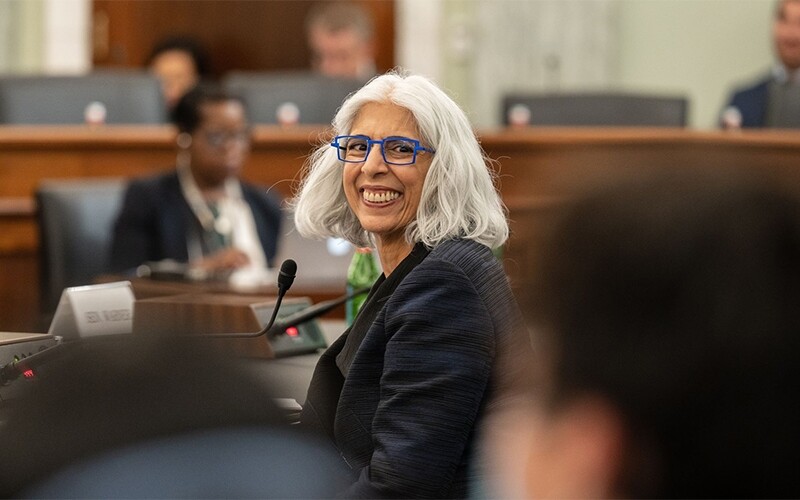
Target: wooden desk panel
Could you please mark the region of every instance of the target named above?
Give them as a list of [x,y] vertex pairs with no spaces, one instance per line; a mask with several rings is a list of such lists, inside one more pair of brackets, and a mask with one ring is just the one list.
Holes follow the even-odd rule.
[[486,132],[481,134],[482,144],[489,156],[500,161],[499,171],[503,196],[506,202],[563,196],[588,183],[599,181],[628,172],[651,169],[710,168],[758,170],[765,175],[778,177],[800,185],[800,132],[783,131],[735,133],[719,132],[702,132],[673,129],[569,129],[547,128]]
[[[480,133],[483,148],[497,163],[503,197],[510,210],[512,237],[507,246],[504,261],[512,279],[518,274],[518,264],[530,251],[539,224],[577,187],[626,172],[648,169],[701,168],[743,169],[779,178],[786,184],[800,188],[800,131],[759,131],[739,133],[703,132],[679,129],[601,129],[537,128],[489,130]],[[34,217],[33,194],[39,182],[45,178],[136,177],[170,169],[175,161],[174,128],[167,126],[35,127],[0,127],[0,269],[0,330],[36,331],[38,280],[36,265],[38,246]],[[325,127],[282,128],[275,126],[255,127],[252,153],[243,173],[244,179],[275,189],[284,196],[290,195],[308,154],[329,133]]]
[[[174,127],[169,126],[118,126],[90,127],[86,126],[44,127],[27,126],[21,127],[0,126],[0,197],[32,196],[39,182],[47,178],[112,177],[136,177],[164,171],[174,166],[176,154]],[[254,129],[252,151],[243,173],[244,179],[267,186],[275,186],[285,196],[291,195],[291,186],[313,146],[325,136],[326,129],[321,127],[303,127],[283,128],[275,126],[259,126]]]

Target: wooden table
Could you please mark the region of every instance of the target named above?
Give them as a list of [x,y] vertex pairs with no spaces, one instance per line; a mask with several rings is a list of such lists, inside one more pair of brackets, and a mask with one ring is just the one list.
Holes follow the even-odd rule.
[[[513,280],[519,272],[518,262],[527,258],[539,226],[577,187],[629,172],[651,169],[694,169],[701,168],[754,171],[758,176],[777,177],[787,185],[800,187],[800,131],[760,131],[736,133],[678,129],[530,128],[486,130],[478,132],[483,148],[496,162],[502,196],[509,209],[513,236],[506,247],[504,263]],[[37,238],[33,194],[40,180],[51,178],[130,177],[149,175],[173,167],[175,154],[174,131],[170,126],[101,126],[28,127],[0,127],[0,312],[0,330],[41,331],[41,326],[36,324],[38,301]],[[300,177],[307,154],[329,133],[322,127],[281,128],[276,126],[255,127],[252,154],[242,176],[249,181],[271,187],[286,197],[291,195],[294,184]]]

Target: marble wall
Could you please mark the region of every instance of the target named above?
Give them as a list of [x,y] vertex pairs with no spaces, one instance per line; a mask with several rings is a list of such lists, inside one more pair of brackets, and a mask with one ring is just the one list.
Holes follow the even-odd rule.
[[[500,123],[499,104],[504,92],[524,90],[549,91],[606,87],[617,72],[615,54],[619,30],[616,24],[618,5],[614,0],[443,0],[437,2],[419,0],[399,0],[401,19],[399,27],[398,60],[402,65],[436,78],[469,113],[476,126],[491,126]],[[411,19],[438,19],[441,29],[431,30]],[[434,51],[439,68],[432,67],[427,58]],[[426,60],[419,61],[424,53]]]
[[398,20],[397,62],[410,69],[434,76],[468,112],[476,126],[492,126],[500,123],[499,105],[502,94],[510,90],[553,91],[562,90],[609,89],[670,95],[684,95],[690,99],[689,125],[694,128],[715,128],[718,111],[733,84],[754,78],[773,62],[770,31],[774,2],[767,0],[396,0],[403,18]]
[[81,73],[90,69],[91,64],[89,23],[91,0],[0,0],[0,74],[18,74],[41,73],[58,74]]

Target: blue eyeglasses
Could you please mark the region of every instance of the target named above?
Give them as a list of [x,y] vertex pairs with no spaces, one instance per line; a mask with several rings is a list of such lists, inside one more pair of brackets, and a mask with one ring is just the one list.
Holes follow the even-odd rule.
[[381,140],[375,140],[363,135],[343,135],[335,137],[331,145],[337,149],[338,159],[343,162],[358,163],[366,161],[373,145],[380,145],[383,158],[385,163],[395,165],[409,165],[414,164],[418,153],[436,153],[433,149],[423,147],[418,140],[397,136],[387,137]]

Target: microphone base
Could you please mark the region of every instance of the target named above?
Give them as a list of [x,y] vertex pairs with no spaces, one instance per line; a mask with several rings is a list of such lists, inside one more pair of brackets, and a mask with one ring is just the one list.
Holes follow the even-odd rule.
[[[247,336],[259,331],[267,324],[277,298],[272,296],[246,296],[227,294],[192,293],[188,294],[149,298],[135,301],[132,333],[140,335],[171,335],[204,338],[217,346],[227,355],[268,359],[310,353],[327,346],[319,325],[313,321],[298,325],[291,335],[284,332],[274,335],[272,331],[260,336]],[[306,297],[292,297],[283,299],[277,318],[278,323],[281,318],[298,312],[310,306],[312,301]]]

